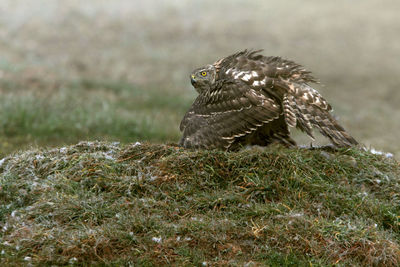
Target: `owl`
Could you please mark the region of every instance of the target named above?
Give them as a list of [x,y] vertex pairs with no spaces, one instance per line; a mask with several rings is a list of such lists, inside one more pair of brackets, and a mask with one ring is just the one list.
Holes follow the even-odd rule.
[[199,95],[182,119],[180,126],[183,135],[180,141],[180,145],[186,148],[193,148],[235,150],[247,145],[253,145],[266,146],[273,143],[279,143],[289,146],[296,146],[296,142],[290,137],[290,129],[296,127],[314,139],[312,129],[316,128],[337,147],[346,147],[359,144],[345,130],[331,114],[332,108],[316,89],[312,88],[309,84],[317,82],[311,73],[295,62],[277,57],[267,57],[260,54],[262,50],[254,51],[245,50],[221,59],[212,64],[194,70],[190,77],[191,83]]

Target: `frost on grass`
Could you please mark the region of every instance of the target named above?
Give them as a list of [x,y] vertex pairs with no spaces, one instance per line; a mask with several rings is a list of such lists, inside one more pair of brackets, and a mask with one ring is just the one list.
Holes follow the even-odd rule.
[[369,149],[366,148],[365,150],[370,152],[371,153],[375,155],[381,155],[387,158],[393,158],[394,155],[392,153],[380,151],[373,148],[369,148]]
[[5,158],[1,159],[0,160],[0,168],[2,166],[5,161]]
[[[51,149],[35,149],[8,156],[0,161],[0,256],[10,265],[44,265],[48,263],[59,265],[116,264],[134,263],[138,265],[244,265],[251,263],[257,265],[285,265],[285,259],[293,259],[297,266],[312,262],[328,265],[340,264],[347,265],[397,265],[400,260],[400,221],[400,165],[396,160],[371,151],[353,150],[330,151],[273,147],[267,150],[247,150],[229,153],[219,151],[187,150],[173,146],[136,143],[126,145],[102,142],[81,142],[75,145]],[[270,263],[271,258],[279,261]]]
[[152,237],[152,241],[153,241],[157,243],[162,243],[162,237]]
[[[3,200],[2,209],[8,211],[5,216],[0,222],[0,231],[3,235],[2,243],[15,250],[26,245],[27,240],[33,239],[36,233],[42,233],[41,241],[52,240],[62,234],[65,221],[79,220],[79,216],[86,216],[85,223],[96,219],[96,213],[100,211],[104,198],[90,192],[103,190],[101,186],[104,179],[114,179],[118,186],[127,187],[126,193],[134,190],[136,184],[141,180],[150,179],[154,180],[156,175],[151,173],[151,168],[147,166],[143,168],[135,164],[135,161],[125,161],[120,159],[122,149],[119,143],[87,142],[81,142],[76,145],[53,149],[36,149],[12,155],[1,160],[0,169],[0,196]],[[38,218],[39,215],[40,220],[32,221],[28,218]],[[135,147],[139,144],[135,144],[124,148]],[[119,218],[117,211],[114,217]]]

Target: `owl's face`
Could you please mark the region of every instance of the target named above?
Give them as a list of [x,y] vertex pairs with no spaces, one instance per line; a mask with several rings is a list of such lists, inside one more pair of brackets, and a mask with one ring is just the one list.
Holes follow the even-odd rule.
[[215,82],[216,74],[216,70],[214,66],[212,65],[207,65],[207,66],[194,70],[191,75],[191,83],[198,93],[200,93],[206,90],[210,89],[211,85]]

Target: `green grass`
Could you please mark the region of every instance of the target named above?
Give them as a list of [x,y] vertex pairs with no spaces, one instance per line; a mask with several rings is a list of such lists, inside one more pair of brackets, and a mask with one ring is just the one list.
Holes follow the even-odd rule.
[[158,142],[176,141],[180,134],[178,128],[180,118],[185,112],[189,105],[187,98],[166,93],[161,94],[157,90],[150,88],[142,88],[126,83],[120,82],[116,83],[88,80],[65,83],[58,87],[42,92],[36,92],[29,90],[19,94],[15,94],[16,89],[28,85],[2,83],[2,87],[5,92],[0,99],[0,157],[17,149],[32,144],[42,145],[75,143],[83,139],[118,140],[122,142],[130,142],[138,140],[146,140]]
[[5,264],[15,265],[31,262],[35,264],[138,264],[147,266],[168,265],[241,265],[252,262],[259,265],[281,266],[381,265],[396,266],[400,261],[400,164],[396,160],[372,154],[366,151],[354,149],[333,152],[320,150],[288,149],[276,146],[263,151],[255,149],[229,153],[214,151],[189,151],[174,146],[147,144],[125,145],[103,142],[82,142],[78,145],[49,149],[35,149],[15,154],[5,158],[0,166],[0,256]]

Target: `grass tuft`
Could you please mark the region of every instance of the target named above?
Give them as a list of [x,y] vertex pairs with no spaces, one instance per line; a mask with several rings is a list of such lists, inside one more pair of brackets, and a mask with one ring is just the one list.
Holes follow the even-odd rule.
[[397,266],[400,262],[400,198],[400,164],[395,160],[358,149],[344,149],[337,151],[290,149],[274,146],[262,151],[255,149],[232,152],[185,150],[174,145],[136,144],[123,145],[109,142],[81,142],[76,145],[47,149],[34,149],[14,154],[0,161],[0,258],[6,264],[76,264],[137,264],[150,266],[163,264],[188,265],[241,265],[245,264],[298,266],[321,265],[376,265]]

